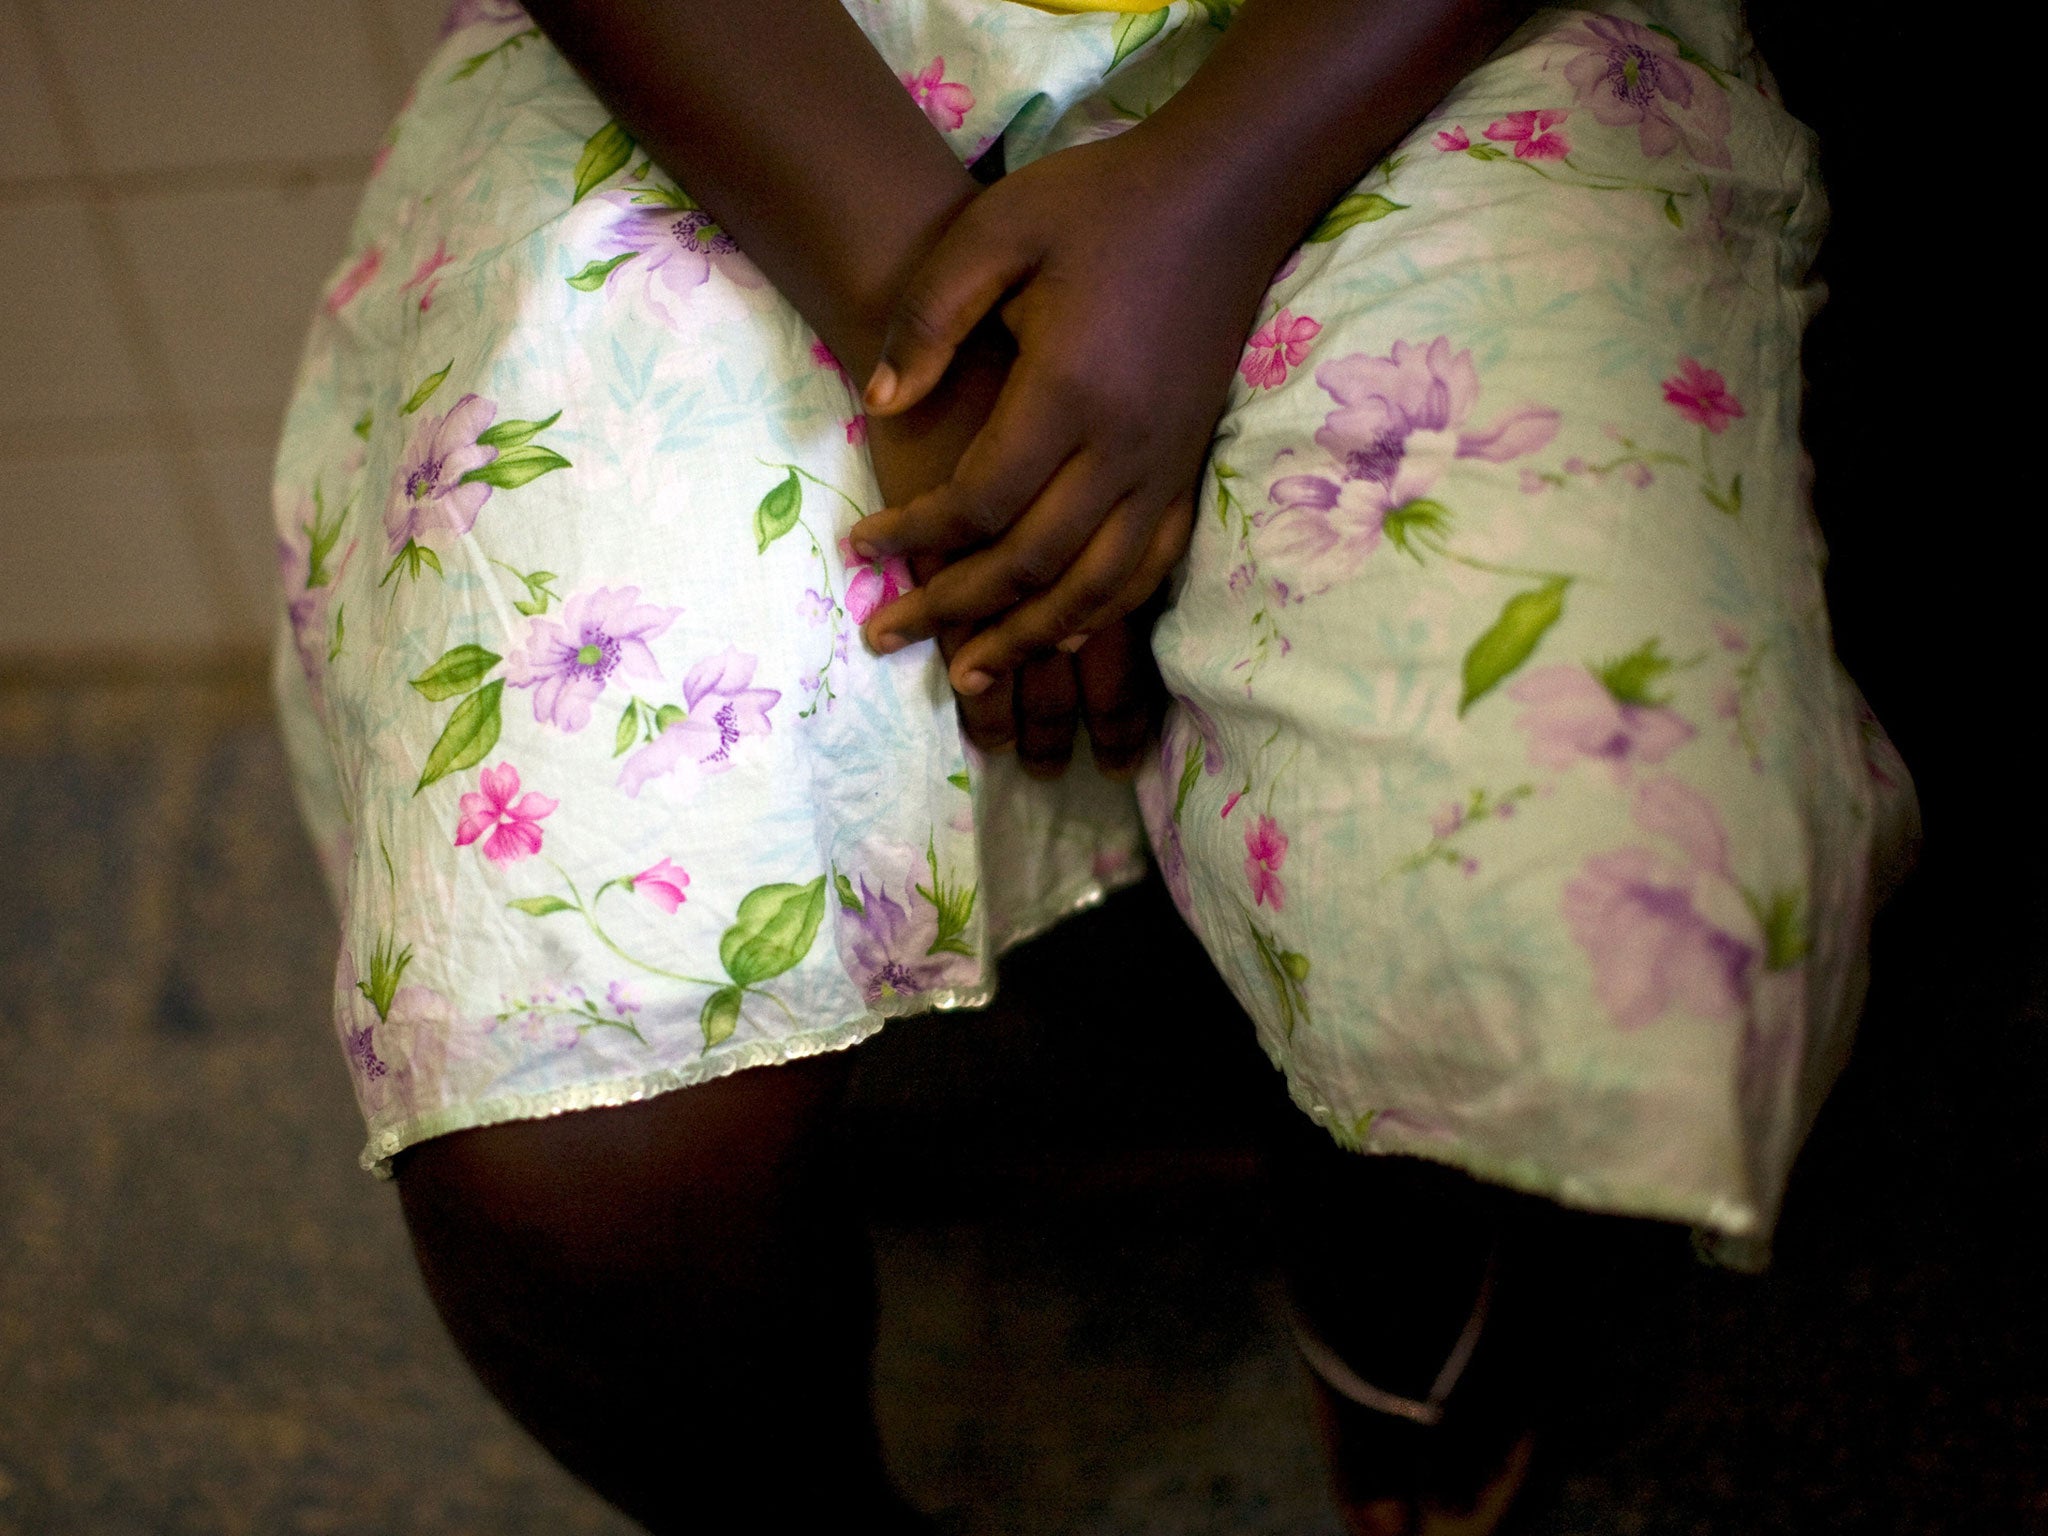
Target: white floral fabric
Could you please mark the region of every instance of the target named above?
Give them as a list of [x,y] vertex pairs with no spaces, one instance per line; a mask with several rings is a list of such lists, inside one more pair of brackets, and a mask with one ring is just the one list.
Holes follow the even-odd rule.
[[[1800,334],[1818,296],[1806,275],[1822,213],[1810,146],[1721,0],[1541,12],[1340,203],[1277,274],[1216,438],[1194,539],[1154,645],[1176,703],[1135,796],[1081,766],[1050,787],[965,751],[932,648],[870,657],[854,631],[909,575],[851,555],[846,530],[876,502],[856,395],[834,360],[705,211],[647,161],[514,5],[466,0],[393,131],[312,332],[279,456],[276,500],[286,612],[276,678],[302,798],[343,912],[336,1020],[369,1128],[366,1167],[449,1130],[626,1100],[861,1040],[896,1013],[986,1000],[998,951],[1140,875],[1145,843],[1303,1109],[1347,1146],[1424,1155],[1583,1206],[1689,1221],[1733,1239],[1768,1234],[1791,1159],[1849,1045],[1874,901],[1913,840],[1911,783],[1831,651],[1798,433]],[[1188,79],[1230,17],[1224,4],[1073,16],[967,0],[848,5],[963,160],[1003,135],[1010,165],[1125,128]]]

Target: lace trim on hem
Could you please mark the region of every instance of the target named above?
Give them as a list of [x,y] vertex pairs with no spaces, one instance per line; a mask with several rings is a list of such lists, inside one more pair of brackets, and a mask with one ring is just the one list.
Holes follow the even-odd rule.
[[1289,1094],[1297,1106],[1339,1143],[1364,1155],[1410,1156],[1459,1169],[1484,1182],[1547,1198],[1569,1207],[1595,1213],[1639,1217],[1684,1224],[1694,1229],[1697,1250],[1712,1263],[1747,1270],[1764,1268],[1768,1261],[1770,1230],[1764,1215],[1754,1203],[1716,1195],[1694,1195],[1578,1174],[1556,1174],[1525,1158],[1497,1158],[1461,1138],[1451,1141],[1372,1130],[1361,1144],[1341,1123],[1329,1106],[1313,1103],[1289,1079]]
[[[977,987],[948,989],[896,1000],[896,1006],[871,1008],[862,1016],[825,1029],[779,1038],[757,1038],[707,1057],[641,1074],[568,1085],[541,1093],[509,1094],[418,1115],[371,1134],[359,1159],[361,1167],[383,1179],[392,1178],[391,1161],[407,1147],[444,1134],[517,1120],[545,1118],[590,1108],[616,1107],[716,1079],[752,1067],[774,1065],[851,1047],[881,1031],[887,1020],[929,1012],[983,1007],[993,1000],[997,987],[992,979]],[[1036,937],[1070,916],[1095,907],[1120,890],[1143,879],[1142,862],[1132,874],[1112,881],[1091,880],[1086,886],[1038,907],[1031,920],[1019,925],[991,945],[998,954]]]

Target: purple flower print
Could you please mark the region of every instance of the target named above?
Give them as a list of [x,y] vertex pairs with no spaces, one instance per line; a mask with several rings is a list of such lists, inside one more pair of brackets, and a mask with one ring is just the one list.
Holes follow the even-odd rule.
[[1440,153],[1452,153],[1465,151],[1470,148],[1471,142],[1469,135],[1463,127],[1454,125],[1451,129],[1437,132],[1433,137],[1432,144]]
[[613,190],[590,199],[611,219],[599,239],[599,248],[612,257],[632,257],[613,269],[606,283],[640,277],[650,304],[671,326],[682,328],[688,323],[690,305],[700,302],[713,273],[742,288],[759,289],[766,280],[738,249],[732,237],[704,210],[679,208],[664,200],[635,202],[652,194]]
[[1677,42],[1634,22],[1613,16],[1599,16],[1561,34],[1561,40],[1582,48],[1565,66],[1564,73],[1577,98],[1603,126],[1635,126],[1643,156],[1659,159],[1680,146],[1699,166],[1725,168],[1733,164],[1726,142],[1732,120],[1726,95],[1704,71],[1682,58]]
[[1139,774],[1135,787],[1139,809],[1160,873],[1177,910],[1198,936],[1203,931],[1195,906],[1182,829],[1174,813],[1176,788],[1184,767],[1176,742],[1163,736],[1159,748],[1158,771]]
[[900,76],[903,86],[937,129],[943,133],[958,130],[975,104],[975,95],[966,84],[945,81],[945,60],[936,56],[927,67],[918,73]]
[[505,679],[514,688],[533,688],[534,719],[567,732],[581,731],[589,722],[594,704],[615,674],[649,681],[663,676],[647,642],[665,633],[681,609],[639,603],[638,587],[602,588],[572,596],[563,607],[559,621],[543,617],[531,619],[523,642],[507,659]]
[[743,739],[770,734],[768,712],[782,697],[778,690],[750,687],[758,662],[756,657],[729,646],[724,652],[699,662],[684,679],[685,718],[668,726],[658,738],[626,758],[618,785],[634,798],[648,781],[687,768],[706,775],[724,772],[732,766],[734,751]]
[[1585,667],[1559,665],[1535,668],[1509,689],[1509,696],[1528,707],[1515,724],[1528,733],[1531,761],[1561,771],[1582,758],[1609,763],[1617,783],[1626,780],[1634,763],[1656,765],[1695,736],[1695,727],[1662,705],[1621,702]]
[[521,778],[514,766],[503,762],[495,768],[485,768],[480,777],[480,791],[464,793],[459,801],[460,818],[454,840],[455,846],[467,846],[488,834],[482,849],[485,857],[502,868],[539,852],[544,836],[537,823],[558,809],[559,800],[533,791],[520,797]]
[[1314,438],[1333,460],[1331,472],[1288,475],[1275,480],[1267,493],[1276,510],[1262,512],[1256,521],[1277,523],[1283,536],[1277,552],[1326,566],[1331,582],[1352,575],[1380,542],[1387,513],[1429,494],[1446,467],[1456,458],[1502,462],[1537,451],[1553,438],[1560,422],[1557,411],[1531,404],[1511,410],[1483,429],[1461,431],[1476,402],[1480,386],[1469,350],[1453,352],[1448,337],[1439,336],[1425,346],[1397,340],[1388,356],[1354,353],[1319,367],[1315,380],[1338,403]]
[[421,1084],[433,1089],[448,1062],[455,1032],[455,1015],[451,1003],[433,988],[412,984],[396,986],[382,1015],[359,987],[360,975],[354,958],[344,946],[337,963],[335,1023],[360,1103],[367,1114],[379,1114],[394,1103],[409,1112],[416,1108]]
[[900,903],[891,896],[886,881],[879,890],[870,886],[864,874],[858,881],[859,913],[844,912],[841,930],[843,951],[854,979],[871,1005],[892,998],[910,998],[942,986],[958,973],[964,958],[950,952],[930,953],[939,938],[939,914],[936,905],[917,891],[914,871],[905,881],[905,899]]
[[615,980],[607,986],[606,1001],[612,1011],[622,1018],[642,1010],[643,1004],[636,987],[623,981]]
[[1640,1029],[1674,1009],[1699,1017],[1724,1020],[1741,1016],[1750,1002],[1760,951],[1701,905],[1740,911],[1740,898],[1727,869],[1725,835],[1711,801],[1673,778],[1659,778],[1641,788],[1632,811],[1638,826],[1678,847],[1679,856],[1638,846],[1590,857],[1562,893],[1560,913],[1593,966],[1595,992],[1618,1028]]
[[464,481],[465,475],[494,461],[499,451],[475,441],[491,424],[497,405],[473,393],[462,396],[447,413],[420,421],[406,446],[393,481],[384,519],[390,553],[396,553],[407,543],[434,532],[467,533],[492,491],[488,484]]

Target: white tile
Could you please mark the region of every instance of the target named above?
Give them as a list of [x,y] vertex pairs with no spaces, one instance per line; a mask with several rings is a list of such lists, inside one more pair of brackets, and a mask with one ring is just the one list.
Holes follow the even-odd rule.
[[105,647],[196,647],[219,643],[230,632],[210,597],[211,587],[163,466],[153,454],[121,453],[54,457],[10,463],[0,476],[0,653],[38,655]]
[[117,222],[141,282],[153,327],[169,354],[173,378],[184,405],[195,414],[274,418],[281,414],[321,285],[340,259],[361,187],[351,183],[284,190],[265,188],[143,197],[124,201],[117,210]]
[[387,105],[355,0],[46,0],[54,41],[87,122],[100,170],[127,171],[246,162],[320,159],[372,151],[384,130]]
[[134,413],[145,404],[108,292],[84,207],[73,202],[0,207],[0,360],[0,412],[13,436],[24,428]]
[[270,499],[274,445],[266,441],[215,444],[201,449],[196,457],[209,492],[215,522],[228,553],[239,603],[232,617],[238,640],[262,640],[269,636],[273,616],[277,575],[276,541]]
[[51,118],[42,82],[29,48],[29,38],[14,7],[0,0],[0,179],[60,175],[66,170],[62,149]]

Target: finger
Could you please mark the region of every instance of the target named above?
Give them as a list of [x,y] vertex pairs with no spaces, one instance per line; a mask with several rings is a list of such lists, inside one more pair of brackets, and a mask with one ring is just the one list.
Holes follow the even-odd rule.
[[906,643],[948,623],[976,623],[993,617],[1056,585],[1103,522],[1103,513],[1120,505],[1127,489],[1124,472],[1107,468],[1092,457],[1078,455],[1062,466],[1030,509],[993,548],[961,558],[897,604],[869,616],[869,644],[883,650],[886,636],[897,635]]
[[1131,777],[1139,766],[1150,730],[1151,717],[1164,692],[1150,648],[1150,624],[1131,617],[1100,629],[1073,657],[1081,695],[1080,708],[1090,739],[1095,764],[1106,776],[1121,780]]
[[1036,779],[1056,778],[1064,772],[1072,756],[1080,694],[1074,664],[1069,657],[1056,653],[1033,658],[1018,670],[1015,683],[1016,738],[1019,761],[1025,772]]
[[[1015,715],[1009,690],[993,688],[977,696],[956,698],[956,703],[963,734],[982,753],[992,754],[1007,750],[1015,740]],[[945,627],[935,636],[943,659],[948,662],[973,633],[972,626]],[[910,559],[913,576],[920,584],[929,582],[944,568],[943,557],[920,555]]]
[[917,552],[952,552],[984,544],[1001,536],[1042,491],[1078,446],[1081,426],[1059,393],[1021,376],[1021,363],[1005,382],[987,421],[961,454],[949,479],[898,508],[884,509],[858,521],[850,534],[855,550],[870,558]]
[[954,658],[948,670],[957,692],[971,693],[1039,651],[1073,647],[1094,628],[1116,620],[1141,603],[1151,588],[1138,586],[1133,578],[1159,565],[1159,549],[1171,549],[1179,533],[1170,527],[1163,537],[1152,521],[1125,504],[1099,531],[1052,590],[1015,607],[967,643]]
[[1003,238],[971,202],[916,270],[893,311],[879,360],[862,393],[866,410],[884,416],[902,412],[924,397],[943,377],[958,347],[1012,286],[1034,269],[1040,253]]

